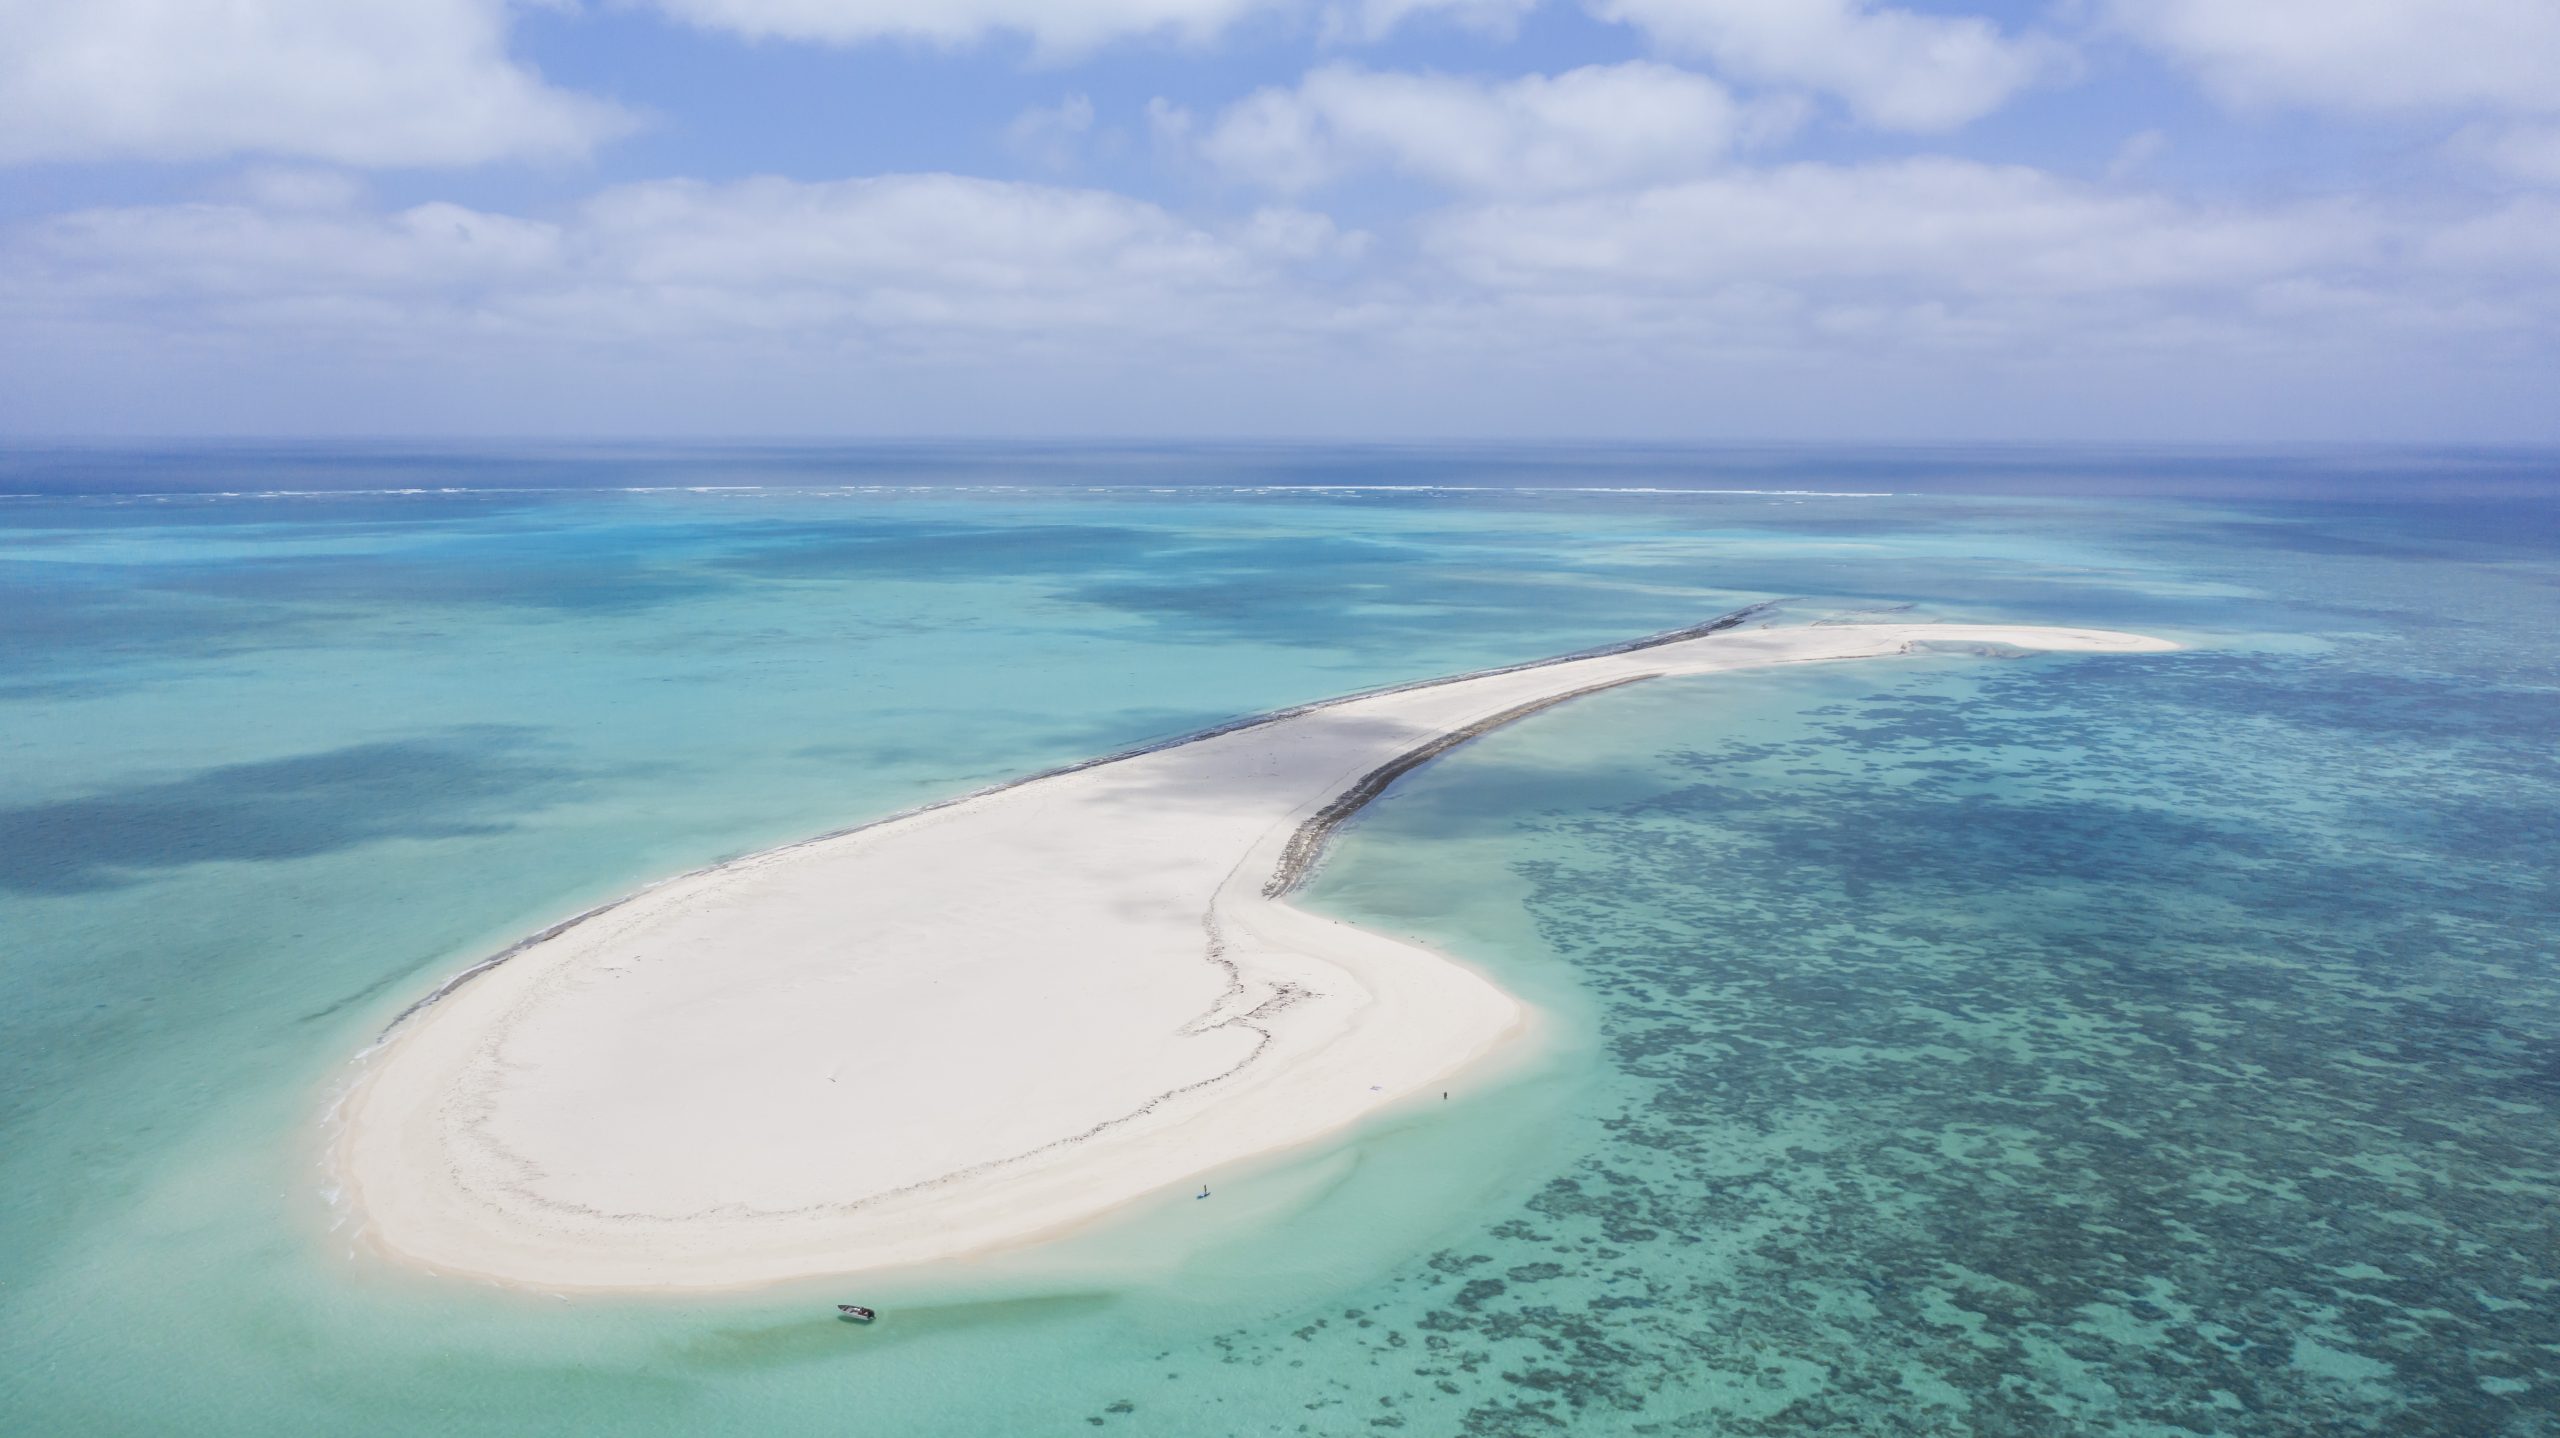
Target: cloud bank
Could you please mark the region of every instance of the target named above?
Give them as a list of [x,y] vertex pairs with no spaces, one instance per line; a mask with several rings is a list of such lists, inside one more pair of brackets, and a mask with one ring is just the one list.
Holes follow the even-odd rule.
[[[2068,39],[1956,9],[1853,0],[1058,0],[647,0],[526,20],[504,0],[0,1],[0,165],[50,168],[0,223],[0,430],[849,431],[1959,435],[2560,435],[2560,14],[2544,0],[2272,0],[2248,7],[2101,0]],[[582,62],[578,89],[552,83],[518,46],[528,30],[578,37],[609,19],[666,46],[713,45],[739,73],[879,76],[915,62],[936,86],[984,85],[978,135],[933,134],[932,149],[980,154],[989,174],[861,162],[900,130],[775,138],[761,122],[724,133],[684,110],[651,117],[704,174],[625,163],[634,116]],[[2391,142],[2395,173],[2233,179],[2213,167],[2267,113]],[[2146,67],[2107,107],[2069,109],[2091,69]],[[755,68],[793,46],[831,69]],[[2184,85],[2183,109],[2124,105]]]
[[1954,129],[1994,111],[2021,91],[2064,66],[2068,52],[2049,38],[2011,35],[1981,17],[1928,15],[1856,0],[1591,0],[1594,14],[1631,25],[1668,53],[1709,59],[1737,76],[1773,84],[1798,86],[1835,96],[1865,122],[1896,131],[1935,132]]
[[1231,177],[1283,192],[1306,191],[1366,168],[1384,168],[1453,189],[1499,192],[1587,189],[1703,169],[1721,160],[1743,126],[1742,112],[1720,86],[1701,77],[1651,62],[1633,62],[1495,82],[1435,74],[1383,73],[1338,65],[1316,69],[1291,89],[1265,89],[1227,109],[1198,143],[1203,158]]

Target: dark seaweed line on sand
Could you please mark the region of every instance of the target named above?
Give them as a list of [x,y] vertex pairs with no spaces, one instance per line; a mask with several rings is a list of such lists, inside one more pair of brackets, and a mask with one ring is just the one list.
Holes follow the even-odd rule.
[[[985,1160],[958,1169],[851,1200],[821,1202],[785,1209],[749,1209],[758,1218],[788,1218],[820,1213],[849,1214],[901,1198],[950,1186],[1078,1145],[1146,1117],[1177,1098],[1223,1083],[1264,1057],[1275,1038],[1260,1022],[1306,999],[1309,991],[1293,983],[1275,983],[1271,996],[1244,1013],[1214,1022],[1196,1021],[1179,1031],[1187,1037],[1221,1028],[1240,1028],[1257,1036],[1250,1051],[1226,1069],[1153,1096],[1129,1112],[1093,1123],[1086,1129],[1001,1158]],[[523,1201],[546,1210],[620,1222],[672,1225],[695,1221],[714,1213],[739,1211],[732,1205],[675,1214],[621,1212],[551,1200],[520,1184],[509,1187]],[[1220,1006],[1247,992],[1234,963],[1225,957],[1225,940],[1212,914],[1204,916],[1207,960],[1227,973],[1229,986]]]
[[1642,674],[1603,682],[1516,706],[1444,735],[1404,753],[1373,770],[1300,825],[1289,842],[1274,873],[1263,889],[1263,897],[1277,899],[1300,886],[1311,876],[1334,832],[1408,773],[1466,742],[1542,711],[1589,695],[1660,676]]
[[[1263,895],[1277,899],[1309,878],[1337,829],[1408,773],[1472,739],[1574,699],[1661,676],[1649,672],[1606,681],[1512,707],[1399,754],[1370,771],[1298,827]],[[1187,1037],[1219,1028],[1240,1028],[1257,1036],[1250,1050],[1226,1069],[1153,1096],[1133,1110],[1023,1152],[989,1160],[853,1200],[756,1211],[758,1217],[789,1217],[821,1212],[850,1213],[898,1198],[945,1187],[1083,1143],[1147,1116],[1182,1096],[1225,1082],[1261,1059],[1275,1040],[1272,1031],[1259,1022],[1307,998],[1309,992],[1295,983],[1276,983],[1272,995],[1248,1011],[1219,1021],[1196,1020],[1179,1031]],[[522,1185],[514,1185],[516,1196],[543,1209],[623,1222],[679,1223],[697,1220],[715,1209],[683,1214],[649,1214],[612,1211],[551,1200]],[[1225,973],[1228,987],[1210,1014],[1248,992],[1236,964],[1226,956],[1226,943],[1213,909],[1203,917],[1207,961]]]
[[[1041,781],[1112,764],[1357,701],[1591,659],[1642,651],[1729,630],[1767,614],[1785,600],[1758,602],[1701,623],[1619,643],[1536,660],[1376,688],[1248,716],[1070,764],[1058,766],[750,854],[728,857],[662,880],[559,921],[461,970],[392,1017],[371,1046],[378,1048],[404,1024],[476,978],[533,947],[613,911],[664,885],[704,876],[738,865],[828,842]],[[1426,754],[1380,781],[1379,790],[1432,755]],[[1288,850],[1296,855],[1304,826]],[[1472,728],[1469,737],[1494,723]]]
[[[1276,1038],[1262,1021],[1308,998],[1310,992],[1296,983],[1276,982],[1269,997],[1245,1012],[1212,1022],[1210,1016],[1249,992],[1238,967],[1226,954],[1227,944],[1213,908],[1203,916],[1207,961],[1225,974],[1226,990],[1206,1014],[1178,1031],[1187,1037],[1222,1028],[1239,1028],[1256,1036],[1250,1050],[1222,1071],[1157,1094],[1130,1111],[1029,1149],[851,1200],[753,1211],[758,1218],[793,1217],[822,1212],[851,1213],[910,1195],[940,1189],[1084,1143],[1154,1113],[1171,1101],[1229,1080],[1263,1058]],[[1574,699],[1659,677],[1655,672],[1605,681],[1513,707],[1399,754],[1367,773],[1294,831],[1273,878],[1263,889],[1264,897],[1277,899],[1310,877],[1334,831],[1408,773],[1472,739]],[[677,1215],[622,1212],[549,1199],[521,1183],[508,1186],[522,1200],[541,1209],[621,1222],[676,1224],[694,1221],[723,1209],[706,1209]]]

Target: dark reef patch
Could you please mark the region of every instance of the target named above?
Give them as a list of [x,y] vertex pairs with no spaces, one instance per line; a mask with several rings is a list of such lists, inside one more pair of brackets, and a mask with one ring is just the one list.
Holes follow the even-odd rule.
[[517,815],[560,801],[577,785],[578,773],[531,757],[532,733],[511,726],[480,726],[425,738],[364,744],[262,761],[213,767],[180,777],[70,798],[0,808],[0,890],[34,894],[71,894],[125,886],[157,872],[198,864],[303,858],[399,838],[439,838],[497,832]]
[[[1367,818],[1373,844],[1508,829],[1544,942],[1603,996],[1611,1078],[1580,1161],[1510,1215],[1364,1297],[1365,1319],[1309,1338],[1347,1393],[1384,1391],[1420,1430],[1479,1433],[2479,1435],[2560,1434],[2560,1005],[2551,981],[2560,896],[2540,794],[2560,791],[2544,693],[2330,657],[2199,653],[1906,670],[1861,686],[1807,676],[1791,721],[1658,754],[1652,793],[1574,805],[1558,781],[1497,777],[1533,806],[1490,814],[1481,786],[1427,786]],[[1268,1340],[1234,1333],[1225,1361],[1263,1362]]]

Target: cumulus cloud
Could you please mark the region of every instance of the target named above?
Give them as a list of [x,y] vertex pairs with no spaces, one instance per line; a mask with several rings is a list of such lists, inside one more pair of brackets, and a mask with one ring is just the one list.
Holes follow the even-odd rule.
[[1366,309],[1397,329],[1473,297],[1591,296],[1666,313],[1703,294],[1790,296],[1789,305],[1869,304],[1883,297],[1945,306],[2101,295],[2176,308],[2295,280],[2346,288],[2423,274],[2560,272],[2545,244],[2551,204],[2538,200],[2436,221],[2397,216],[2349,201],[2227,209],[2076,182],[2029,168],[1927,158],[1884,163],[1743,168],[1629,191],[1477,200],[1426,218],[1409,246],[1387,251],[1315,210],[1271,208],[1213,226],[1107,191],[928,174],[827,182],[671,180],[609,187],[556,217],[515,216],[441,202],[382,211],[353,196],[266,185],[239,202],[100,208],[23,224],[7,235],[0,268],[19,313],[129,314],[157,325],[253,323],[261,316],[401,313],[409,321],[573,335],[755,331],[848,335],[1183,334],[1211,341],[1239,318],[1286,327],[1326,310]]
[[2386,415],[2434,406],[2511,427],[2540,408],[2560,323],[2560,257],[2550,252],[2548,208],[2522,204],[2468,217],[2399,212],[2348,202],[2219,208],[2079,183],[2027,169],[1938,159],[1852,166],[1806,164],[1728,173],[1634,192],[1466,205],[1427,224],[1420,243],[1439,269],[1471,285],[1478,341],[1489,354],[1518,353],[1532,335],[1552,373],[1681,384],[1706,414],[1728,387],[1794,375],[1762,404],[1833,394],[1836,413],[1796,410],[1796,421],[1835,435],[1852,417],[1934,393],[1911,422],[1977,434],[2035,427],[2049,404],[2080,416],[2111,407],[2134,433],[2193,433],[2197,424],[2265,435],[2305,422],[2279,414],[2316,412],[2315,431],[2368,433]]
[[1634,62],[1496,82],[1447,75],[1376,72],[1338,64],[1310,72],[1296,87],[1265,89],[1227,109],[1197,140],[1199,155],[1231,177],[1284,192],[1306,191],[1363,168],[1390,169],[1450,187],[1478,191],[1566,191],[1700,171],[1722,160],[1743,127],[1743,114],[1722,88],[1703,77],[1652,62]]
[[1150,205],[1106,192],[935,175],[906,175],[821,183],[760,179],[724,184],[674,180],[610,187],[558,219],[515,217],[440,202],[391,211],[212,203],[91,209],[42,221],[17,232],[6,252],[7,294],[23,313],[80,314],[177,330],[339,323],[593,339],[635,334],[817,333],[947,340],[1191,326],[1233,296],[1269,294],[1289,265],[1357,249],[1323,217],[1269,210],[1223,233],[1195,226]]
[[1352,0],[1326,8],[1324,29],[1329,38],[1377,41],[1414,20],[1435,20],[1481,34],[1506,38],[1515,32],[1520,21],[1540,0]]
[[1731,285],[1819,284],[1843,293],[1882,283],[1940,298],[2227,287],[2280,275],[2367,261],[2376,255],[2377,227],[2352,205],[2289,210],[2215,212],[2148,195],[2085,187],[2033,169],[1936,158],[1857,166],[1802,164],[1718,176],[1623,194],[1478,206],[1443,215],[1427,230],[1429,247],[1455,270],[1493,286],[1591,286],[1660,291]]
[[632,117],[607,102],[555,89],[507,55],[507,0],[223,0],[0,0],[0,163],[133,159],[183,161],[254,152],[363,166],[448,166],[508,158],[574,156],[631,127]]
[[1507,36],[1540,0],[931,0],[651,0],[664,13],[693,25],[751,37],[846,45],[901,39],[957,48],[1001,37],[1019,37],[1050,58],[1077,56],[1114,41],[1162,37],[1195,44],[1215,38],[1256,14],[1270,13],[1300,21],[1313,14],[1325,40],[1377,42],[1411,21],[1437,21],[1482,34]]
[[881,40],[909,40],[951,46],[968,45],[1002,34],[1026,38],[1038,49],[1053,54],[1076,54],[1113,40],[1161,35],[1195,42],[1213,37],[1250,13],[1273,6],[1277,0],[930,0],[653,0],[662,12],[691,24],[755,38],[850,44]]
[[1665,52],[1706,58],[1733,77],[1811,89],[1838,97],[1859,119],[1881,128],[1923,132],[1951,130],[1989,113],[2068,62],[2068,52],[2049,37],[2012,35],[1980,17],[1930,15],[1859,0],[1587,0],[1594,15],[1634,26]]
[[2120,0],[2110,10],[2116,26],[2186,65],[2226,99],[2245,104],[2294,104],[2360,111],[2477,108],[2560,113],[2560,7],[2547,0]]

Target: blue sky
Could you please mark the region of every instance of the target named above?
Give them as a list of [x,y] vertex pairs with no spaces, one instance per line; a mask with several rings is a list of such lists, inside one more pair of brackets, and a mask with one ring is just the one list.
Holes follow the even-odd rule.
[[1997,6],[1852,0],[940,0],[0,0],[0,430],[20,434],[1139,435],[2118,440],[2560,440],[2560,5],[2547,0],[2095,0]]

